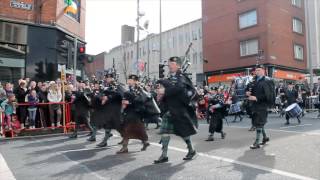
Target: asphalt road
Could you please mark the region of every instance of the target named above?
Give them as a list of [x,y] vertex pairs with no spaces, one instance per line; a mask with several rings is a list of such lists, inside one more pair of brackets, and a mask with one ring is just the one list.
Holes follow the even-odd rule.
[[[185,143],[178,137],[173,137],[169,145],[169,163],[154,165],[153,160],[157,159],[161,152],[161,147],[158,143],[160,138],[152,124],[148,133],[151,145],[146,152],[140,152],[141,142],[134,140],[130,140],[129,153],[124,155],[115,154],[121,148],[117,144],[121,139],[117,136],[111,137],[108,148],[95,148],[96,143],[86,142],[86,135],[81,135],[77,140],[72,140],[63,135],[48,137],[27,138],[16,140],[0,140],[0,180],[15,179],[19,180],[48,179],[69,179],[79,180],[112,179],[137,180],[190,179],[202,180],[209,179],[223,180],[236,179],[248,180],[261,179],[271,180],[284,179],[320,179],[320,119],[315,118],[316,114],[308,114],[299,126],[295,120],[288,126],[284,125],[285,120],[274,115],[268,116],[267,133],[270,137],[270,142],[262,148],[250,151],[249,146],[254,142],[255,132],[249,132],[250,120],[246,118],[241,122],[231,123],[232,117],[228,118],[228,126],[225,122],[226,139],[222,140],[218,134],[215,137],[215,141],[211,142],[204,141],[208,134],[208,125],[204,122],[200,122],[199,133],[192,137],[194,146],[198,153],[195,159],[191,161],[182,161],[187,151]],[[98,137],[97,144],[103,137],[101,133]]]

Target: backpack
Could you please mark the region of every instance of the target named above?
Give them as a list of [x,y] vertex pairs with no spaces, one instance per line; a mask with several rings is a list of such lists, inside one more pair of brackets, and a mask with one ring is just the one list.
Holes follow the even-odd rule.
[[269,107],[273,107],[275,106],[276,96],[276,92],[274,80],[268,77],[265,78],[266,86],[266,97],[267,103]]

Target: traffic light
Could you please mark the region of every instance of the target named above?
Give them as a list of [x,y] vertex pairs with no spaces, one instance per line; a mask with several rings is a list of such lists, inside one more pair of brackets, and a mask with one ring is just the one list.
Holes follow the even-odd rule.
[[84,62],[86,58],[85,50],[85,46],[84,45],[80,45],[78,48],[77,59],[80,63],[84,63]]
[[159,64],[159,78],[163,78],[166,76],[164,74],[165,70],[164,69],[165,65],[163,64]]
[[78,53],[81,54],[85,54],[85,46],[80,46],[78,49]]

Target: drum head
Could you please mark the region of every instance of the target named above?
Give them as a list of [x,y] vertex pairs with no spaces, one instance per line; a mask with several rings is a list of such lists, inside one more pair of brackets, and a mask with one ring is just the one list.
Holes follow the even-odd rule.
[[296,106],[298,105],[295,103],[294,103],[292,104],[285,109],[286,112],[287,110],[287,112],[291,110]]

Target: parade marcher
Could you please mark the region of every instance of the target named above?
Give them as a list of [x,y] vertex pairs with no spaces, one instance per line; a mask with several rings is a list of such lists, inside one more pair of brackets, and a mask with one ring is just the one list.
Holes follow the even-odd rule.
[[188,152],[184,159],[185,160],[190,160],[197,154],[193,147],[190,136],[196,134],[197,124],[196,110],[192,101],[194,95],[196,91],[192,84],[190,80],[186,75],[182,74],[181,70],[182,60],[178,57],[171,57],[169,60],[169,65],[170,77],[166,79],[157,81],[165,88],[160,88],[158,92],[162,98],[162,102],[167,106],[167,110],[168,111],[164,112],[163,119],[160,130],[161,138],[160,142],[162,145],[162,153],[158,160],[153,161],[156,164],[161,163],[168,162],[168,158],[167,154],[170,138],[170,134],[175,134],[178,136],[182,137],[186,144],[187,144]]
[[[273,97],[275,97],[274,90],[276,89],[271,85],[270,84],[274,82],[272,82],[265,77],[265,71],[263,67],[264,66],[258,65],[257,66],[255,70],[256,75],[254,83],[252,87],[252,91],[251,92],[247,91],[248,99],[253,102],[252,106],[252,110],[253,124],[256,129],[256,139],[254,143],[250,147],[251,149],[255,149],[260,148],[260,145],[264,145],[265,143],[269,141],[269,139],[266,134],[264,127],[267,121],[268,111],[268,107],[270,103],[274,103]],[[263,136],[262,143],[260,143],[260,139],[261,133]]]
[[75,127],[74,132],[68,137],[73,138],[77,138],[78,131],[81,123],[84,123],[90,131],[89,135],[91,135],[93,130],[89,119],[89,113],[91,102],[91,101],[88,96],[90,96],[91,91],[90,90],[85,88],[83,82],[79,87],[77,91],[73,91],[71,97],[71,101],[73,104],[74,108],[76,108],[74,111],[74,116],[73,116],[75,123]]
[[[249,130],[250,131],[255,131],[256,129],[254,125],[253,118],[253,111],[252,113],[253,106],[253,102],[251,101],[247,98],[244,100],[244,104],[246,111],[247,114],[251,120],[251,126]],[[252,81],[248,83],[247,87],[246,88],[246,93],[248,96],[248,92],[252,92],[252,89],[255,83],[255,79],[256,79],[255,73],[252,73],[253,77]]]
[[93,130],[92,136],[87,140],[91,141],[95,141],[96,137],[95,139],[97,129],[103,128],[105,131],[105,135],[101,143],[96,146],[100,147],[104,147],[108,145],[107,142],[109,138],[113,136],[111,132],[112,129],[119,131],[121,122],[121,107],[122,97],[121,95],[123,90],[121,85],[117,85],[115,81],[113,72],[109,71],[105,76],[105,89],[99,92],[99,90],[95,88],[95,93],[92,104],[93,106],[93,110],[92,114],[91,119]]
[[138,139],[142,141],[143,145],[141,151],[145,151],[149,145],[148,138],[144,125],[143,121],[145,109],[144,105],[147,99],[149,94],[142,89],[139,84],[139,76],[131,74],[133,75],[129,75],[128,79],[129,91],[125,92],[123,97],[122,104],[123,111],[122,114],[123,123],[121,129],[121,134],[123,139],[122,144],[122,148],[116,153],[120,154],[124,153],[128,153],[128,145],[129,139]]
[[206,140],[207,141],[214,141],[214,133],[216,132],[221,134],[221,138],[224,139],[227,133],[223,132],[223,119],[226,111],[224,103],[224,98],[223,94],[219,94],[217,88],[215,88],[211,97],[209,100],[209,109],[210,117],[209,132],[210,134]]
[[[298,92],[297,91],[294,87],[294,84],[291,82],[289,82],[287,90],[285,91],[285,95],[286,103],[287,107],[295,103],[297,103],[298,96]],[[289,121],[290,117],[288,113],[286,113],[286,121],[285,125],[289,125],[290,123]],[[301,123],[300,117],[298,115],[297,119],[299,124]]]

